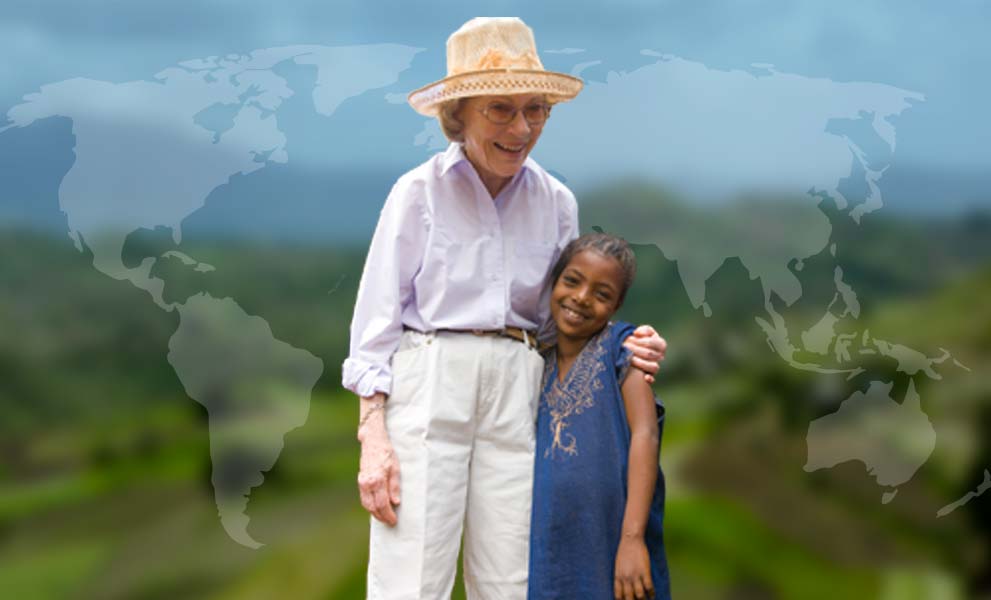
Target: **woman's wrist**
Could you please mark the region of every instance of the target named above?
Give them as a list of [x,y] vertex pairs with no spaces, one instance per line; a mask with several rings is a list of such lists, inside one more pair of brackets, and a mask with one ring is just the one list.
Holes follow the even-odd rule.
[[359,420],[357,430],[357,434],[358,440],[364,442],[364,440],[371,436],[377,436],[386,434],[384,415],[386,398],[384,394],[377,393],[372,396],[360,398],[359,407]]

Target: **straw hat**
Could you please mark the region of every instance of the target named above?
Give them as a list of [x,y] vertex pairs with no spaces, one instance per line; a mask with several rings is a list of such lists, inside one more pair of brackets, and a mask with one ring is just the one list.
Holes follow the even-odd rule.
[[441,103],[458,98],[473,96],[534,93],[545,94],[549,102],[554,103],[567,101],[575,97],[582,88],[582,80],[569,75],[545,70],[537,54],[533,31],[517,17],[478,17],[469,21],[450,36],[447,42],[448,77],[411,92],[408,97],[409,104],[418,112],[427,116],[436,116]]

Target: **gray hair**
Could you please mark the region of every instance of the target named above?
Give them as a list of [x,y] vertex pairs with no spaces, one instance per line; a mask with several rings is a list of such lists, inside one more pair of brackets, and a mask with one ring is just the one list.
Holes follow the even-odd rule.
[[450,141],[458,143],[464,143],[464,122],[457,116],[468,99],[464,97],[444,102],[439,108],[437,117],[441,128],[446,138]]
[[628,290],[632,286],[636,273],[636,258],[628,243],[622,238],[597,231],[592,233],[587,233],[572,241],[565,247],[551,273],[551,284],[556,284],[559,277],[570,262],[578,253],[588,250],[594,251],[605,257],[616,259],[620,266],[623,274],[623,283],[622,288],[619,292],[617,307],[621,306]]

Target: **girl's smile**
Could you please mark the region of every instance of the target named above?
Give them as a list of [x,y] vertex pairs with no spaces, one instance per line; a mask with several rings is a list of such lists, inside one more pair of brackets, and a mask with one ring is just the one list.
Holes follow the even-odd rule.
[[624,280],[624,273],[618,261],[593,250],[585,250],[576,254],[561,273],[554,285],[551,296],[551,314],[558,328],[558,336],[569,341],[585,341],[605,326],[618,307]]

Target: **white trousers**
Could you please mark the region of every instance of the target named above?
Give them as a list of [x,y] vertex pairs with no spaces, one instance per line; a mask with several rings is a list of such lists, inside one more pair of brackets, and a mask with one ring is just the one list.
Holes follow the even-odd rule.
[[368,600],[413,600],[449,599],[454,583],[460,540],[464,534],[464,577],[469,600],[525,600],[527,584],[535,422],[543,360],[537,352],[518,341],[507,338],[448,332],[426,333],[406,331],[393,361],[393,389],[386,406],[386,425],[400,464],[401,499],[397,527],[389,527],[372,518],[368,575]]

